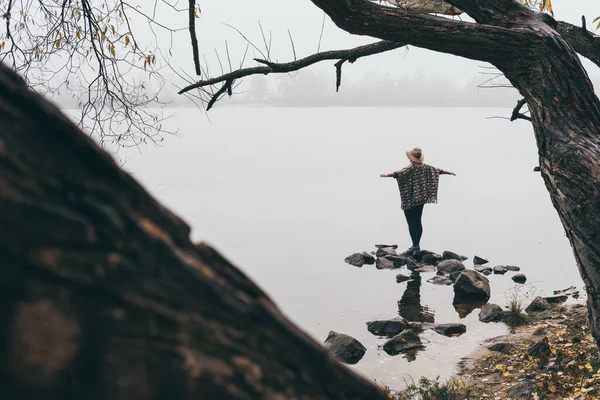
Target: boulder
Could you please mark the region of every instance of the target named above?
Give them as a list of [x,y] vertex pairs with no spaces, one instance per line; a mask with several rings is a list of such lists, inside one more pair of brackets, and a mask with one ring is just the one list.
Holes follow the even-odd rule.
[[365,260],[363,254],[359,253],[355,253],[351,255],[347,257],[346,257],[344,261],[349,264],[357,267],[361,267],[365,264]]
[[388,255],[397,255],[395,248],[391,247],[380,247],[382,248],[378,248],[375,255],[378,257],[382,257]]
[[446,274],[448,274],[455,271],[463,271],[465,268],[462,262],[458,260],[452,259],[450,260],[444,260],[438,263],[437,266],[437,270],[442,272]]
[[451,280],[447,277],[443,275],[441,276],[436,276],[428,280],[427,281],[427,282],[438,285],[446,285],[448,286],[453,284]]
[[415,252],[411,255],[417,260],[415,261],[421,262],[422,258],[427,254],[436,254],[432,251],[426,250],[420,250]]
[[453,300],[453,306],[455,310],[461,319],[463,319],[466,317],[476,309],[480,308],[487,303],[487,298],[482,299],[464,298],[459,297],[455,296]]
[[401,333],[388,341],[383,345],[383,350],[388,354],[393,356],[402,353],[404,353],[410,350],[424,347],[418,335],[414,332],[410,330],[406,330]]
[[382,248],[390,248],[397,249],[398,247],[398,245],[396,244],[390,244],[392,245],[384,244],[376,244],[375,247],[379,249]]
[[504,266],[507,271],[516,272],[520,271],[520,267],[516,266]]
[[466,327],[464,324],[456,323],[447,323],[445,324],[438,324],[434,325],[433,330],[438,333],[447,336],[459,336],[466,332]]
[[484,276],[473,270],[464,270],[459,276],[454,284],[454,291],[456,296],[465,299],[488,299],[491,292],[488,279]]
[[504,313],[502,309],[499,305],[493,304],[484,304],[481,308],[479,315],[479,320],[486,323],[492,322],[496,322],[501,321]]
[[527,278],[525,274],[516,274],[510,278],[516,283],[523,284],[527,281]]
[[549,302],[543,298],[538,296],[524,309],[528,313],[544,311],[550,308],[551,307]]
[[493,344],[488,347],[487,348],[491,351],[499,352],[505,354],[509,354],[512,350],[515,347],[509,343],[500,342],[502,343],[497,343]]
[[477,265],[483,265],[489,262],[489,261],[478,256],[474,256],[473,261],[474,264]]
[[376,260],[374,256],[366,252],[362,252],[361,254],[363,258],[365,264],[371,265],[375,263],[375,259]]
[[399,283],[401,283],[410,280],[410,277],[402,274],[398,274],[397,276],[396,274],[396,282]]
[[493,269],[493,273],[495,274],[499,274],[504,275],[507,271],[507,270],[504,266],[498,265],[500,266],[495,266]]
[[454,271],[449,274],[449,278],[452,283],[454,283],[458,277],[462,272],[463,271]]
[[506,394],[507,394],[508,398],[516,400],[519,399],[532,399],[532,393],[537,391],[537,387],[535,383],[532,379],[526,379],[522,381],[515,384],[507,390]]
[[425,264],[436,265],[442,260],[442,256],[438,254],[426,254],[421,258],[421,262]]
[[377,269],[392,269],[396,268],[393,262],[385,258],[379,258],[376,260],[376,264],[375,264]]
[[451,259],[462,261],[461,256],[453,252],[449,251],[444,251],[442,255],[443,259],[446,260],[453,260]]
[[386,320],[379,320],[367,322],[367,330],[371,333],[378,336],[382,336],[386,337],[391,338],[397,335],[403,331],[407,327],[407,322],[401,317],[395,317],[397,318]]
[[543,298],[549,303],[552,304],[556,304],[563,303],[567,301],[568,297],[567,295],[556,295],[552,296],[548,296]]
[[324,346],[326,348],[330,351],[341,361],[348,364],[355,364],[362,359],[366,351],[366,349],[359,341],[348,335],[331,331],[325,341]]

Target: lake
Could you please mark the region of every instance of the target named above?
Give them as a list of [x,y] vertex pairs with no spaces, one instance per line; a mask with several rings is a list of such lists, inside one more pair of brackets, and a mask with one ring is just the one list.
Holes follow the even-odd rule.
[[423,274],[422,284],[409,288],[420,295],[420,304],[434,310],[436,323],[461,322],[467,325],[467,334],[452,339],[427,330],[421,336],[427,348],[413,357],[390,356],[376,347],[385,342],[367,332],[365,321],[398,316],[398,304],[409,284],[395,282],[397,271],[377,270],[372,266],[357,268],[344,263],[344,258],[354,252],[373,251],[376,243],[397,243],[401,250],[411,245],[395,180],[380,178],[379,173],[395,171],[407,165],[405,151],[419,145],[423,149],[426,163],[457,173],[457,177],[440,177],[439,204],[425,205],[422,247],[441,253],[448,249],[472,258],[475,254],[489,259],[491,265],[518,265],[528,277],[528,283],[516,289],[510,274],[490,276],[493,302],[504,307],[515,294],[525,300],[573,285],[584,288],[563,229],[541,177],[533,168],[539,164],[531,123],[489,118],[510,115],[511,109],[469,108],[250,108],[218,106],[206,116],[196,109],[177,109],[171,126],[180,128],[177,136],[168,136],[160,147],[121,150],[125,169],[133,173],[151,193],[191,225],[194,240],[204,240],[214,246],[260,285],[289,317],[321,343],[331,329],[355,337],[368,348],[365,357],[351,369],[395,387],[403,385],[403,381],[422,376],[447,378],[456,372],[456,363],[485,339],[508,332],[503,324],[482,324],[477,319],[478,309],[462,319],[452,306],[453,286],[436,286],[426,282],[434,273]]

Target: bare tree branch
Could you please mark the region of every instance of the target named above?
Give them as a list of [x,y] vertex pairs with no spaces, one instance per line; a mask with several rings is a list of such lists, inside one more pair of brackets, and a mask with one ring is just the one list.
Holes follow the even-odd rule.
[[521,108],[526,104],[526,99],[524,98],[517,102],[517,104],[513,110],[510,120],[510,121],[514,121],[517,119],[523,119],[529,121],[531,121],[531,117],[528,116],[521,113],[520,112]]
[[585,57],[600,67],[600,36],[594,35],[586,29],[582,28],[562,21],[558,21],[557,30],[573,48],[577,53]]
[[195,26],[196,12],[196,0],[189,0],[189,8],[188,12],[189,30],[192,48],[195,71],[197,76],[201,76],[201,71],[199,58],[199,54],[198,43]]

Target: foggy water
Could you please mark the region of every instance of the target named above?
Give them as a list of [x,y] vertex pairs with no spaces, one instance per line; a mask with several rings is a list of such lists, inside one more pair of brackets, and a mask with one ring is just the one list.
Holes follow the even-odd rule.
[[[424,151],[426,163],[455,172],[457,177],[441,176],[438,204],[425,206],[423,247],[440,253],[447,249],[472,257],[476,254],[489,259],[491,265],[519,265],[528,278],[528,284],[520,288],[517,295],[528,298],[572,285],[583,288],[567,239],[539,173],[532,171],[538,163],[534,136],[529,122],[487,118],[511,113],[509,109],[413,108],[215,108],[207,118],[197,110],[181,109],[172,124],[180,127],[179,136],[166,138],[161,148],[130,149],[120,152],[126,167],[152,194],[191,224],[195,240],[207,240],[260,285],[293,321],[322,343],[331,329],[354,336],[368,348],[366,355],[353,369],[395,387],[411,376],[448,377],[456,371],[456,363],[483,340],[506,332],[504,325],[479,323],[476,310],[461,320],[452,305],[453,289],[426,283],[433,273],[422,274],[422,284],[409,290],[419,292],[421,304],[434,310],[436,323],[464,322],[468,333],[454,339],[427,331],[421,335],[427,347],[412,362],[400,355],[391,357],[376,348],[385,342],[366,331],[365,321],[398,316],[398,304],[408,284],[395,282],[397,271],[377,270],[372,266],[357,268],[344,263],[344,258],[355,252],[375,250],[375,243],[397,243],[401,250],[411,245],[394,179],[379,178],[379,173],[395,171],[407,165],[404,151],[419,145]],[[515,292],[511,274],[491,276],[492,302],[505,306]]]

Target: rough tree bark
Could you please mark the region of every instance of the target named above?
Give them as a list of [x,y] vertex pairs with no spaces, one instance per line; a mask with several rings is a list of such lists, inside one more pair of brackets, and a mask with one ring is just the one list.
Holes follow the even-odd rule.
[[1,399],[109,399],[114,400],[163,399],[384,399],[380,390],[337,362],[319,345],[290,323],[260,289],[209,246],[190,243],[188,226],[162,206],[71,123],[57,109],[26,88],[22,80],[0,64],[0,262],[4,271],[0,280],[0,387]]

